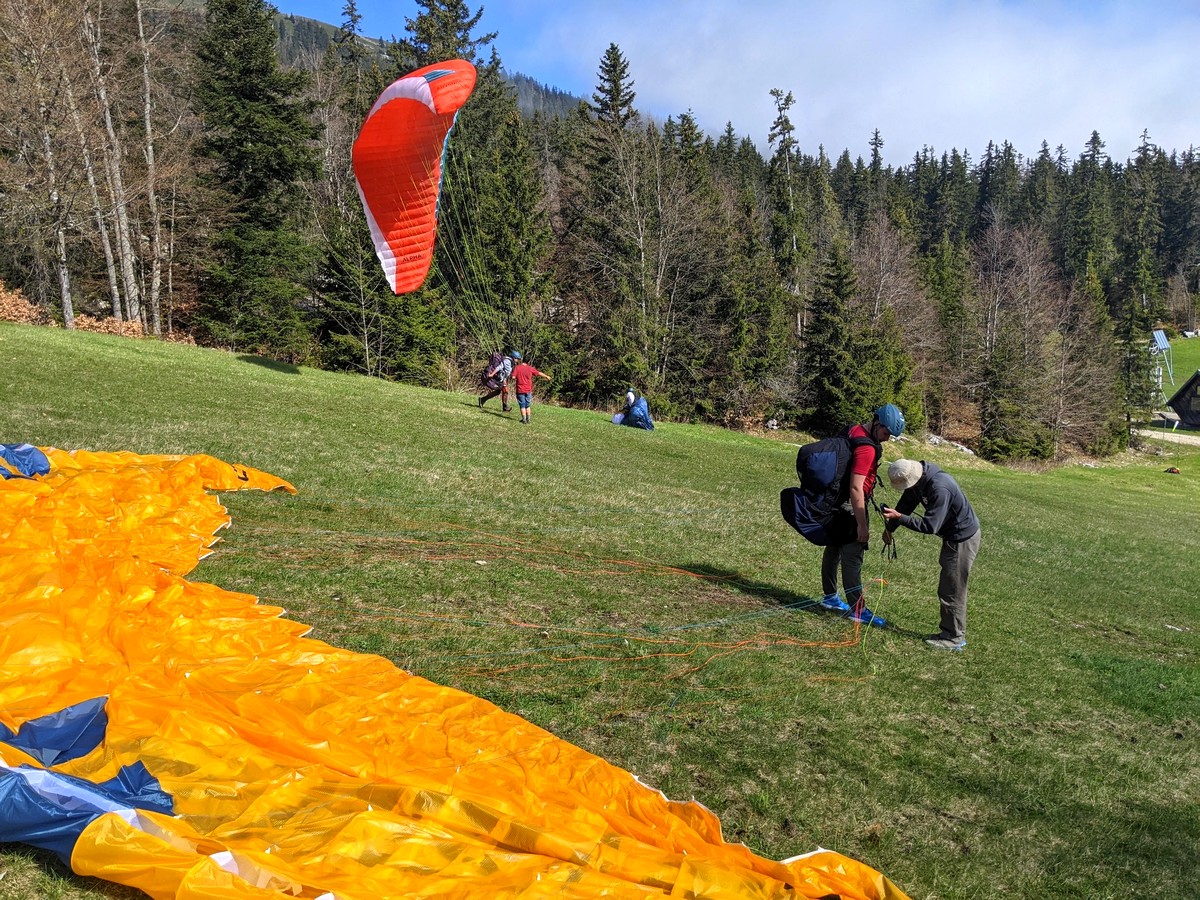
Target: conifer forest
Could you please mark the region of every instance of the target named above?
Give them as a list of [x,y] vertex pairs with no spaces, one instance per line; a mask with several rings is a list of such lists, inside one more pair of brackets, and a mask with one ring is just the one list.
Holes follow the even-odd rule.
[[[151,5],[145,0],[0,0],[0,281],[49,321],[71,329],[83,315],[145,333],[300,364],[441,388],[472,390],[491,350],[516,348],[554,378],[540,385],[556,403],[611,409],[631,385],[649,398],[656,418],[753,428],[770,419],[820,434],[863,418],[884,401],[899,403],[913,427],[954,438],[990,459],[1042,459],[1119,450],[1162,397],[1149,347],[1152,329],[1195,332],[1200,289],[1200,156],[1195,148],[1161,148],[1145,133],[1132,159],[1111,159],[1100,134],[1080,135],[1077,147],[925,148],[903,166],[884,163],[885,134],[864,135],[863,150],[802,146],[790,116],[806,99],[787,84],[770,91],[777,114],[764,146],[728,126],[705,135],[688,111],[658,121],[638,112],[635,61],[613,43],[596,63],[595,90],[582,101],[543,87],[507,73],[477,10],[462,0],[418,0],[399,40],[367,39],[353,0],[331,27],[277,13],[265,0],[213,0]],[[419,291],[393,296],[377,260],[350,166],[350,145],[382,87],[415,68],[456,56],[475,63],[479,80],[446,145],[434,268]]]

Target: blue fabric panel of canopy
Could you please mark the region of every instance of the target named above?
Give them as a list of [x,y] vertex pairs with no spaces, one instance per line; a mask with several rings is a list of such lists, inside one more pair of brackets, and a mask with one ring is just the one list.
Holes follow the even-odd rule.
[[23,751],[48,767],[87,755],[103,741],[107,722],[105,708],[106,698],[100,697],[73,705],[55,713],[25,722],[15,734],[0,722],[0,740]]
[[[32,766],[11,767],[0,764],[0,842],[27,843],[53,852],[68,866],[77,837],[92,821],[105,813],[144,809],[173,815],[173,801],[140,761],[121,768],[116,777],[100,783]],[[51,766],[88,754],[103,740],[107,719],[104,709],[105,698],[96,698],[23,724],[16,733],[0,724],[0,740]]]
[[[50,473],[50,463],[45,454],[38,448],[26,443],[17,444],[0,444],[0,457],[17,469],[23,476],[44,475]],[[0,466],[0,476],[6,479],[14,477],[19,477]]]

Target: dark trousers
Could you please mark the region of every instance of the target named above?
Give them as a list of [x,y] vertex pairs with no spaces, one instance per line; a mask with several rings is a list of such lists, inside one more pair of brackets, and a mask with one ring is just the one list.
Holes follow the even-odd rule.
[[826,596],[837,593],[838,581],[838,570],[840,565],[845,600],[852,606],[862,602],[862,581],[861,572],[866,549],[866,545],[856,540],[843,545],[831,545],[824,548],[822,559],[822,588]]
[[491,399],[497,396],[501,396],[502,400],[502,406],[506,411],[509,407],[509,397],[508,384],[506,381],[501,387],[493,389],[488,393],[482,395],[479,401],[481,405]]

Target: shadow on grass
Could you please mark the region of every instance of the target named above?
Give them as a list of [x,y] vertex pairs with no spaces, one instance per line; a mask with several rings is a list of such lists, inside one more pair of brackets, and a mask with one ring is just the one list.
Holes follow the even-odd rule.
[[[1129,796],[1127,787],[1096,768],[1083,767],[1073,776],[1047,782],[1039,780],[1059,764],[1046,758],[1028,762],[1043,767],[1033,772],[1027,769],[1006,775],[992,766],[987,771],[953,772],[962,799],[980,808],[998,811],[988,830],[1027,833],[1045,828],[1061,847],[1045,846],[1039,856],[1039,864],[1015,893],[1025,896],[1114,896],[1166,898],[1195,897],[1196,848],[1200,843],[1200,822],[1192,806],[1168,796]],[[977,839],[987,839],[987,831],[975,831]],[[1112,792],[1111,806],[1102,801],[1108,792]],[[1080,791],[1087,799],[1073,795]]]
[[730,589],[751,597],[779,605],[822,614],[831,614],[819,607],[817,599],[805,594],[798,594],[777,585],[756,581],[738,573],[702,564],[681,564],[676,567],[691,574],[722,583]]
[[248,354],[242,354],[237,357],[241,361],[260,366],[269,370],[284,374],[297,375],[300,373],[300,368],[292,364],[281,362],[267,358]]
[[[738,573],[702,564],[685,564],[677,567],[687,572],[723,583],[731,590],[771,603],[801,611],[834,618],[845,618],[847,614],[822,608],[818,599],[805,594],[797,594],[779,586],[750,579]],[[889,622],[884,628],[878,630],[922,642],[929,634],[924,631],[915,631],[897,626]]]
[[484,406],[479,406],[477,398],[465,404],[469,407],[477,408],[481,412],[489,414],[493,416],[508,418],[513,416],[518,412],[514,405],[506,412],[499,408],[486,405]]

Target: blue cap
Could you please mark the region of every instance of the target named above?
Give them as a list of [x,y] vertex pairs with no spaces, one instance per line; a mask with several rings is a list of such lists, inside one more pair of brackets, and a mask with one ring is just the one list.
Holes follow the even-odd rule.
[[519,360],[523,358],[521,353],[517,351],[513,350],[510,354],[511,358]]

